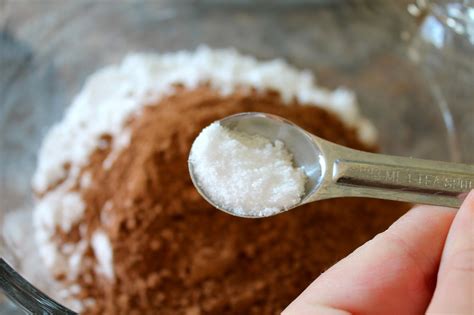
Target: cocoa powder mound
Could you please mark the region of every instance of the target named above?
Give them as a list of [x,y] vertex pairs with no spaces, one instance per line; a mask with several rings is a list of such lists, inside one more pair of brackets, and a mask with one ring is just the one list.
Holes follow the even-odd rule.
[[[253,111],[266,112],[287,118],[307,130],[330,141],[361,150],[375,151],[359,141],[354,130],[345,126],[335,115],[314,106],[303,106],[297,103],[283,104],[277,93],[238,92],[223,97],[208,87],[204,86],[191,91],[178,88],[176,93],[159,102],[158,106],[149,106],[136,118],[131,119],[128,125],[132,132],[130,145],[120,153],[111,168],[105,169],[102,164],[109,152],[108,148],[97,149],[84,171],[91,171],[93,184],[86,188],[77,187],[86,204],[86,214],[82,223],[88,226],[88,236],[99,227],[109,235],[113,251],[114,281],[97,276],[91,267],[84,267],[78,281],[83,289],[78,298],[83,299],[92,298],[97,303],[86,310],[87,314],[153,314],[176,315],[233,314],[278,314],[321,272],[384,229],[406,211],[407,205],[386,201],[351,198],[330,200],[312,203],[273,217],[261,219],[245,219],[231,216],[213,208],[199,196],[192,184],[188,173],[187,160],[191,144],[202,128],[216,120],[238,112]],[[60,236],[65,242],[78,240],[77,227],[72,233]],[[111,142],[110,136],[104,135],[104,142]],[[94,259],[90,249],[86,255]]]

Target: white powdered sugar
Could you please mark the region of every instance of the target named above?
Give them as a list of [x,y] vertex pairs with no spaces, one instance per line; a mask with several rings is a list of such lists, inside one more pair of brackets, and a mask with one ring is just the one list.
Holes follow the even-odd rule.
[[221,207],[239,215],[262,216],[267,216],[275,214],[300,202],[305,190],[306,177],[302,169],[293,166],[293,157],[286,149],[282,141],[273,142],[263,137],[230,130],[214,122],[202,131],[193,144],[190,156],[190,161],[199,186],[211,200]]
[[92,236],[91,240],[91,244],[96,258],[98,262],[97,271],[98,273],[103,275],[112,280],[114,276],[113,261],[113,254],[111,246],[109,239],[107,235],[104,231],[96,230]]
[[[320,106],[339,115],[344,122],[357,130],[361,139],[369,144],[375,141],[375,133],[371,124],[359,114],[354,94],[342,88],[332,91],[317,86],[311,72],[298,70],[279,59],[262,62],[250,56],[245,56],[232,49],[213,50],[206,47],[199,47],[195,52],[183,51],[165,54],[130,54],[121,63],[100,69],[89,78],[66,112],[62,121],[53,126],[46,136],[39,152],[37,169],[32,182],[34,190],[42,195],[35,208],[34,221],[37,242],[42,257],[52,269],[66,269],[73,275],[77,273],[85,245],[90,246],[104,254],[97,254],[97,271],[112,279],[110,243],[98,234],[92,244],[88,240],[86,245],[72,244],[74,248],[66,251],[61,250],[61,240],[53,237],[57,228],[67,232],[80,221],[85,210],[80,194],[70,191],[78,185],[84,188],[93,184],[93,174],[81,173],[82,168],[88,164],[91,153],[98,148],[109,144],[100,137],[111,135],[111,152],[104,162],[104,168],[112,167],[118,153],[129,145],[130,132],[125,125],[130,118],[141,113],[142,107],[155,103],[164,97],[173,93],[173,86],[178,83],[190,90],[205,82],[225,96],[238,88],[242,90],[253,88],[262,92],[269,89],[278,91],[285,102],[295,99],[302,103]],[[88,227],[82,226],[82,231]]]
[[75,192],[65,192],[58,190],[53,190],[44,197],[37,204],[34,215],[34,222],[40,226],[49,230],[52,230],[58,227],[64,232],[69,232],[73,224],[77,223],[81,219],[85,209],[85,206],[79,194]]

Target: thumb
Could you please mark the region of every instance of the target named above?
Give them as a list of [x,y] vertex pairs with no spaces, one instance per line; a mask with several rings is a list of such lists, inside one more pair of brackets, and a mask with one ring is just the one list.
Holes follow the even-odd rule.
[[438,280],[434,295],[428,310],[427,314],[474,314],[474,189],[468,196],[464,202],[454,220],[449,232],[444,249],[438,274]]

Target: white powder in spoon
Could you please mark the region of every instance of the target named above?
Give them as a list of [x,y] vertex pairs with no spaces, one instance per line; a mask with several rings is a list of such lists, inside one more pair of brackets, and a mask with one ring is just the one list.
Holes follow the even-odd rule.
[[272,143],[269,139],[228,129],[218,123],[214,123],[202,130],[202,131],[193,144],[189,159],[193,167],[193,171],[199,186],[210,199],[221,208],[230,209],[237,215],[268,216],[299,203],[304,193],[306,177],[303,170],[294,166],[292,156],[285,147],[283,142],[277,140]]

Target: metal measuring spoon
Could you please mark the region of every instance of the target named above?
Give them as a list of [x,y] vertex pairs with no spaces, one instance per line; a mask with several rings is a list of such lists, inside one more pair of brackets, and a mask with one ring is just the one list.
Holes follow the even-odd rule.
[[[274,115],[250,112],[229,116],[219,121],[220,125],[233,130],[262,136],[272,141],[279,140],[283,141],[286,147],[293,155],[295,166],[302,168],[307,176],[305,192],[300,202],[290,208],[282,209],[277,214],[294,208],[301,205],[318,200],[340,197],[366,197],[452,207],[459,207],[469,191],[474,188],[474,165],[470,165],[387,155],[364,152],[341,146],[319,138],[302,129],[289,121]],[[212,201],[201,187],[193,171],[193,164],[188,162],[191,179],[200,194],[210,203],[218,209],[233,215],[252,218],[258,216],[249,214],[237,214],[231,209],[226,209]]]

